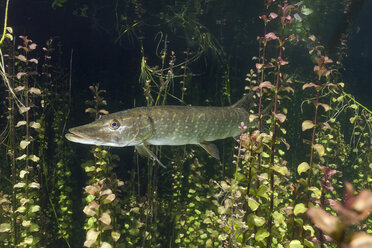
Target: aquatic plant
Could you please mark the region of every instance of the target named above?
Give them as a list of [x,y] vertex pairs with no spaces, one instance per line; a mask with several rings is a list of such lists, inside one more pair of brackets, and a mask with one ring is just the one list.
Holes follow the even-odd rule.
[[[372,191],[365,189],[355,196],[354,193],[354,189],[351,184],[346,182],[345,186],[344,205],[337,201],[330,201],[332,208],[338,213],[337,217],[328,213],[320,207],[316,207],[314,206],[308,209],[307,214],[318,228],[326,234],[328,238],[327,239],[335,243],[340,247],[360,248],[369,247],[372,245],[372,236],[364,232],[347,232],[348,226],[357,224],[364,220],[370,214],[372,207]],[[331,172],[323,170],[326,176]]]
[[[67,167],[54,166],[54,162],[47,150],[52,151],[55,147],[51,141],[56,141],[60,149],[56,155],[56,159],[66,150],[61,148],[63,144],[63,124],[53,129],[61,135],[55,140],[48,134],[51,126],[60,122],[65,122],[65,116],[59,117],[52,112],[66,106],[60,103],[64,100],[60,93],[63,84],[55,84],[50,80],[57,79],[61,73],[49,63],[53,49],[51,47],[51,41],[47,41],[47,45],[44,49],[44,60],[31,58],[41,52],[37,45],[25,36],[21,36],[22,43],[15,48],[11,41],[12,37],[12,29],[8,28],[7,39],[4,43],[4,50],[7,54],[2,59],[2,76],[7,87],[8,97],[7,127],[2,145],[6,144],[6,149],[8,158],[6,164],[11,168],[9,176],[8,184],[3,184],[4,196],[4,217],[7,216],[7,220],[3,222],[2,234],[11,234],[2,241],[4,245],[12,247],[23,244],[28,247],[38,247],[48,245],[58,240],[50,237],[57,237],[57,232],[65,239],[68,246],[68,234],[70,227],[72,211],[68,209],[71,205],[71,200],[65,200],[70,197],[71,189],[70,185],[64,185],[66,177],[70,175]],[[54,184],[55,179],[54,174],[59,174],[58,183]],[[37,72],[38,65],[42,68],[42,73]],[[56,198],[61,197],[59,204]],[[39,88],[44,87],[43,92]],[[11,204],[6,206],[6,202]]]
[[[138,52],[139,84],[132,86],[142,92],[135,105],[155,105],[196,103],[220,105],[230,102],[231,96],[241,96],[241,76],[238,71],[248,72],[245,85],[252,95],[251,123],[241,123],[241,134],[236,141],[218,143],[221,153],[221,161],[209,158],[200,148],[193,146],[179,147],[151,148],[168,168],[160,168],[154,161],[138,158],[137,153],[121,153],[124,149],[110,149],[106,147],[93,147],[90,152],[82,152],[86,147],[73,145],[65,141],[64,135],[67,128],[74,125],[81,111],[71,103],[86,97],[75,91],[71,96],[73,69],[68,72],[54,61],[50,56],[62,56],[54,49],[56,40],[49,40],[42,49],[23,35],[18,49],[10,42],[13,37],[12,29],[4,27],[5,33],[1,40],[1,74],[4,84],[1,94],[6,100],[1,107],[1,147],[0,159],[7,163],[1,163],[0,220],[0,247],[76,247],[221,247],[367,247],[371,245],[372,220],[369,219],[372,175],[371,111],[347,91],[347,82],[342,82],[343,59],[347,42],[344,35],[339,51],[333,56],[326,51],[317,35],[312,35],[311,12],[318,12],[321,20],[327,15],[319,10],[335,11],[320,1],[310,2],[264,1],[264,10],[253,24],[234,17],[234,27],[239,30],[237,37],[246,37],[247,29],[251,32],[262,29],[257,41],[259,49],[253,61],[245,64],[235,61],[232,46],[239,44],[235,36],[228,40],[231,19],[209,14],[229,1],[178,1],[171,7],[167,1],[158,1],[156,11],[151,9],[155,4],[136,1],[114,1],[115,24],[112,28],[94,25],[124,47],[130,42],[132,48]],[[85,111],[94,120],[107,113],[102,82],[89,88],[93,96]],[[80,8],[80,15],[99,23],[100,17],[94,16],[94,6],[76,1],[74,8]],[[346,195],[342,196],[344,180],[352,182],[359,193],[355,196],[351,184],[346,184]],[[53,7],[68,6],[70,1],[53,1]],[[218,17],[211,26],[207,19],[212,16]],[[300,67],[295,55],[301,54]],[[119,107],[113,105],[110,98],[110,110]],[[70,68],[72,68],[72,51],[70,57]],[[247,48],[250,41],[243,40]],[[243,53],[242,46],[235,49]]]
[[[116,157],[105,147],[97,147],[92,150],[94,161],[87,161],[82,166],[87,174],[89,185],[84,188],[87,195],[85,199],[86,203],[83,211],[87,216],[85,225],[86,233],[86,238],[84,243],[84,247],[113,247],[114,243],[118,241],[120,237],[120,233],[117,228],[116,223],[116,216],[119,212],[115,206],[120,202],[116,195],[120,188],[124,183],[116,178],[113,172],[115,165],[113,161]],[[103,96],[105,90],[99,89],[99,83],[88,87],[93,94],[93,101],[87,101],[88,104],[94,106],[86,109],[85,112],[89,113],[96,119],[100,118],[101,115],[108,114],[108,111],[100,107],[107,105],[107,103]]]
[[[38,46],[25,36],[19,36],[22,40],[22,44],[17,47],[18,55],[12,54],[10,65],[13,61],[12,72],[15,78],[10,81],[7,74],[4,61],[2,56],[2,75],[7,84],[9,90],[8,107],[9,112],[8,125],[10,130],[8,155],[10,158],[11,164],[12,208],[7,210],[12,214],[7,216],[10,218],[8,223],[3,223],[3,227],[7,227],[3,231],[12,233],[12,239],[8,240],[8,245],[20,245],[28,247],[37,247],[40,240],[38,233],[40,229],[40,213],[39,192],[40,186],[38,174],[38,165],[39,157],[34,154],[31,143],[35,140],[31,137],[33,130],[40,128],[40,124],[32,119],[31,108],[35,106],[34,99],[41,94],[40,89],[33,87],[34,83],[35,67],[38,63],[37,59],[30,57],[32,52]],[[17,115],[16,106],[18,107],[19,115]],[[16,117],[19,121],[15,125]],[[21,135],[21,141],[17,140]],[[19,147],[15,146],[19,141]],[[12,36],[7,37],[12,39]]]
[[[66,145],[64,135],[69,114],[69,97],[69,84],[70,78],[65,77],[65,71],[63,68],[53,65],[51,61],[53,55],[55,55],[55,40],[51,38],[46,43],[45,47],[42,48],[43,52],[43,57],[39,79],[43,86],[43,91],[41,103],[42,105],[38,121],[40,125],[37,138],[38,142],[38,155],[40,159],[42,187],[42,196],[43,208],[48,219],[51,224],[42,226],[42,232],[48,233],[52,236],[57,236],[65,241],[67,246],[71,247],[70,242],[73,223],[73,202],[71,172],[69,165],[69,159],[71,156],[71,150]],[[49,151],[56,151],[52,156]],[[50,240],[51,236],[46,238]]]

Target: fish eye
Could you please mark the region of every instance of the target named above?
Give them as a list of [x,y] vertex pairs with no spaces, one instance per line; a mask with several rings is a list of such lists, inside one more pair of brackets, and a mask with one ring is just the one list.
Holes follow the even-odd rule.
[[112,120],[111,120],[109,124],[111,129],[114,130],[118,129],[120,126],[120,122],[118,120],[114,119]]

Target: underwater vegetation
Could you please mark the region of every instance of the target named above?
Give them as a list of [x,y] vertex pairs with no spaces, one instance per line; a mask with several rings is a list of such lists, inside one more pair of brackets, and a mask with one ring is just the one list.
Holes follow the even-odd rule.
[[[90,93],[73,92],[73,52],[69,53],[68,66],[59,59],[64,56],[58,38],[51,38],[43,44],[31,39],[33,35],[17,35],[17,26],[8,26],[8,5],[12,0],[4,2],[5,13],[0,44],[1,103],[0,120],[0,247],[223,247],[287,247],[291,248],[312,247],[371,248],[372,242],[372,111],[348,92],[348,82],[343,80],[344,62],[348,47],[347,29],[342,29],[337,41],[332,41],[332,54],[312,30],[314,19],[325,19],[323,12],[314,17],[312,13],[320,9],[329,11],[322,1],[258,1],[262,9],[256,13],[256,55],[242,66],[226,50],[227,34],[224,30],[225,19],[214,20],[217,31],[208,28],[207,14],[218,8],[231,6],[228,1],[159,1],[156,6],[137,0],[115,2],[115,25],[107,31],[109,39],[122,46],[132,45],[139,55],[133,77],[137,79],[133,86],[139,93],[134,107],[143,106],[155,110],[171,109],[177,111],[177,124],[186,124],[185,111],[205,111],[211,120],[198,120],[203,127],[195,137],[188,132],[179,132],[171,120],[156,122],[157,127],[172,136],[174,143],[147,142],[153,146],[142,147],[148,135],[140,140],[134,153],[132,148],[75,144],[64,138],[70,128],[69,140],[78,141],[84,137],[73,128],[87,123],[105,123],[115,130],[126,121],[116,114],[109,115],[108,109],[117,109],[119,100],[112,98],[109,85],[93,82],[86,91]],[[94,5],[76,2],[74,13],[85,18],[97,18]],[[245,94],[250,97],[248,111],[228,105]],[[230,44],[242,45],[247,36],[243,29]],[[69,5],[69,0],[55,0],[50,3],[54,9]],[[339,6],[346,14],[355,1],[343,1]],[[204,142],[232,136],[237,137],[215,142],[220,150]],[[224,116],[230,116],[228,123],[234,123],[234,127],[226,125]],[[145,151],[152,159],[137,156]],[[240,71],[245,71],[246,77],[237,79]],[[154,118],[165,118],[160,110]],[[236,25],[245,25],[237,18]],[[211,83],[207,74],[213,74]],[[107,123],[111,115],[116,118]],[[222,132],[214,137],[212,132]],[[165,105],[181,105],[172,108]]]

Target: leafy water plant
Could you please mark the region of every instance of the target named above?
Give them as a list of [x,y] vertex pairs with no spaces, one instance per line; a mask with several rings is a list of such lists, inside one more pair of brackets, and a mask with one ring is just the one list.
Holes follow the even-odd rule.
[[372,246],[372,235],[362,232],[356,232],[348,231],[348,226],[358,224],[368,217],[372,210],[372,192],[366,189],[361,191],[358,195],[355,196],[354,187],[346,181],[345,186],[344,205],[337,201],[331,201],[330,203],[334,211],[338,213],[338,216],[331,215],[321,208],[313,206],[307,211],[307,215],[311,218],[312,222],[324,233],[328,236],[327,240],[336,243],[338,247],[357,248],[366,248]]
[[[2,76],[9,90],[8,101],[9,105],[8,109],[9,143],[7,152],[10,159],[11,175],[12,180],[10,182],[12,191],[11,206],[8,210],[10,214],[5,214],[9,217],[8,222],[3,223],[3,232],[11,232],[11,238],[7,240],[5,244],[12,246],[21,245],[25,247],[38,247],[41,236],[37,234],[40,229],[40,213],[39,192],[40,186],[38,174],[39,167],[38,163],[39,157],[33,153],[32,144],[34,140],[32,136],[34,130],[40,128],[40,124],[36,121],[32,121],[33,116],[30,109],[35,106],[34,99],[41,94],[40,89],[34,87],[35,71],[38,60],[34,58],[30,58],[32,51],[38,46],[25,36],[20,36],[22,43],[17,48],[17,55],[11,52],[10,60],[5,62],[2,56]],[[11,73],[16,76],[11,79],[6,69],[5,63],[12,68]],[[18,107],[20,116],[16,111],[16,106]],[[15,124],[17,118],[19,121]],[[19,147],[16,145],[19,141]]]
[[[72,117],[68,126],[73,126],[74,104],[77,93],[71,95],[72,73],[54,65],[54,45],[58,40],[51,41],[41,50],[25,36],[18,50],[11,44],[12,30],[4,28],[7,36],[1,42],[1,74],[5,87],[1,95],[8,98],[3,101],[0,126],[6,130],[1,134],[0,159],[7,162],[0,165],[0,217],[0,247],[15,247],[105,247],[240,247],[317,248],[322,247],[365,248],[371,245],[372,220],[366,218],[371,210],[370,191],[372,179],[371,111],[346,91],[342,78],[342,54],[335,61],[310,33],[310,24],[306,23],[312,9],[321,8],[320,0],[315,7],[307,0],[296,2],[265,0],[263,13],[257,20],[261,22],[262,33],[258,39],[258,54],[248,68],[246,88],[251,92],[254,101],[250,115],[251,123],[240,123],[241,134],[234,144],[225,141],[217,144],[221,151],[221,161],[210,159],[194,146],[151,148],[168,168],[160,168],[154,161],[139,159],[136,152],[132,157],[121,149],[102,147],[93,147],[91,153],[77,152],[88,147],[79,147],[66,142],[64,136],[71,109]],[[230,94],[241,97],[240,86],[230,88],[230,83],[237,84],[233,74],[240,70],[247,71],[246,65],[228,65],[234,54],[222,50],[233,44],[227,39],[233,19],[236,30],[243,23],[239,36],[261,25],[238,18],[227,19],[221,14],[211,26],[208,19],[217,6],[232,6],[228,1],[177,1],[172,7],[162,1],[155,3],[160,6],[152,11],[153,2],[134,1],[114,1],[115,27],[104,31],[115,35],[117,44],[125,48],[127,38],[140,45],[138,66],[140,84],[131,86],[134,90],[143,90],[144,105],[182,104],[189,103],[197,105],[229,103]],[[89,88],[94,97],[85,111],[95,119],[107,113],[104,92],[98,84]],[[76,1],[84,16],[99,23],[98,17],[91,14],[99,4],[85,5]],[[341,205],[343,180],[351,181],[359,193],[355,196],[350,184],[346,184],[346,197]],[[69,1],[54,1],[54,7],[68,5]],[[110,151],[117,151],[121,158],[120,167],[118,157]],[[303,56],[299,61],[294,52]]]
[[[45,55],[44,60],[36,59],[40,52],[37,45],[25,36],[21,36],[22,43],[16,47],[13,42],[12,29],[8,27],[5,40],[2,49],[7,52],[1,59],[1,74],[7,88],[8,100],[7,124],[2,142],[8,156],[6,165],[10,168],[8,184],[3,185],[3,190],[12,196],[9,201],[11,207],[7,208],[8,214],[3,214],[9,218],[4,227],[11,223],[10,229],[5,228],[5,237],[2,241],[5,246],[13,247],[22,243],[29,247],[38,247],[48,245],[56,241],[50,238],[58,236],[54,234],[62,230],[63,221],[68,219],[68,214],[72,212],[66,210],[64,217],[58,220],[58,215],[54,207],[52,196],[48,195],[51,191],[56,192],[53,184],[55,167],[49,165],[53,162],[48,160],[50,153],[47,154],[49,138],[48,131],[53,122],[48,118],[54,114],[49,111],[60,107],[53,108],[49,96],[53,94],[56,99],[62,99],[51,81],[52,76],[58,76],[49,62],[52,50],[49,41],[44,49]],[[66,197],[61,204],[61,209],[67,201]],[[42,73],[38,73],[38,66],[42,67]],[[44,92],[39,89],[47,85]],[[48,147],[51,152],[54,146]],[[59,224],[54,226],[55,219]],[[60,119],[55,117],[56,122]],[[61,175],[59,181],[63,180]],[[66,167],[60,170],[67,170]]]
[[25,36],[20,36],[24,44],[17,47],[21,52],[16,58],[19,62],[19,70],[15,76],[19,81],[18,86],[14,88],[14,91],[19,94],[19,98],[23,100],[24,106],[20,108],[20,114],[22,114],[24,119],[17,122],[15,127],[19,129],[24,128],[24,135],[19,144],[20,148],[17,152],[16,159],[20,162],[17,167],[20,179],[13,187],[17,189],[17,198],[19,202],[19,206],[16,211],[19,213],[17,217],[22,223],[22,227],[20,227],[20,236],[21,240],[20,245],[28,247],[37,247],[40,240],[38,233],[40,229],[39,216],[40,209],[39,202],[39,196],[37,191],[40,187],[38,175],[39,163],[39,157],[32,152],[31,144],[34,140],[32,136],[32,129],[36,129],[40,128],[40,123],[31,120],[31,109],[34,105],[33,101],[34,97],[41,95],[41,90],[33,86],[33,75],[37,74],[35,71],[38,60],[34,58],[30,58],[30,53],[38,46]]
[[[115,158],[107,148],[98,146],[100,147],[93,148],[94,161],[88,161],[82,165],[85,171],[89,177],[88,182],[91,184],[85,187],[85,191],[87,195],[85,199],[86,203],[83,211],[88,217],[85,224],[86,234],[86,238],[84,243],[84,247],[113,247],[120,237],[120,232],[117,230],[116,221],[117,208],[114,207],[120,202],[116,197],[119,187],[123,186],[123,182],[117,179],[113,174],[113,169],[115,165],[113,162],[113,158]],[[94,106],[86,109],[85,112],[89,113],[96,119],[100,118],[101,115],[108,114],[108,111],[100,107],[107,105],[107,103],[103,96],[105,90],[99,89],[99,83],[88,87],[93,94],[93,101],[88,101],[87,103]]]

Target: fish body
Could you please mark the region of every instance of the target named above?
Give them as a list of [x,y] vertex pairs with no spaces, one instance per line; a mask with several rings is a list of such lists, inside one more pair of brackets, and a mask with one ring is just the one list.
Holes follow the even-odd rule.
[[226,107],[177,106],[160,106],[156,107],[150,107],[142,109],[135,109],[135,111],[142,111],[153,120],[153,133],[146,143],[154,145],[175,145],[196,144],[237,136],[241,131],[238,127],[242,121],[248,121],[248,114],[245,110],[240,108]]
[[141,107],[135,108],[106,115],[100,119],[85,125],[69,129],[69,133],[65,134],[67,139],[74,142],[86,144],[112,146],[120,147],[129,146],[136,146],[139,153],[153,158],[159,162],[146,145],[176,145],[197,144],[201,146],[214,157],[219,158],[217,147],[208,142],[215,140],[238,136],[241,131],[239,128],[241,122],[249,123],[249,112],[243,107],[248,97],[246,96],[236,104],[228,107],[178,106],[163,106]]

